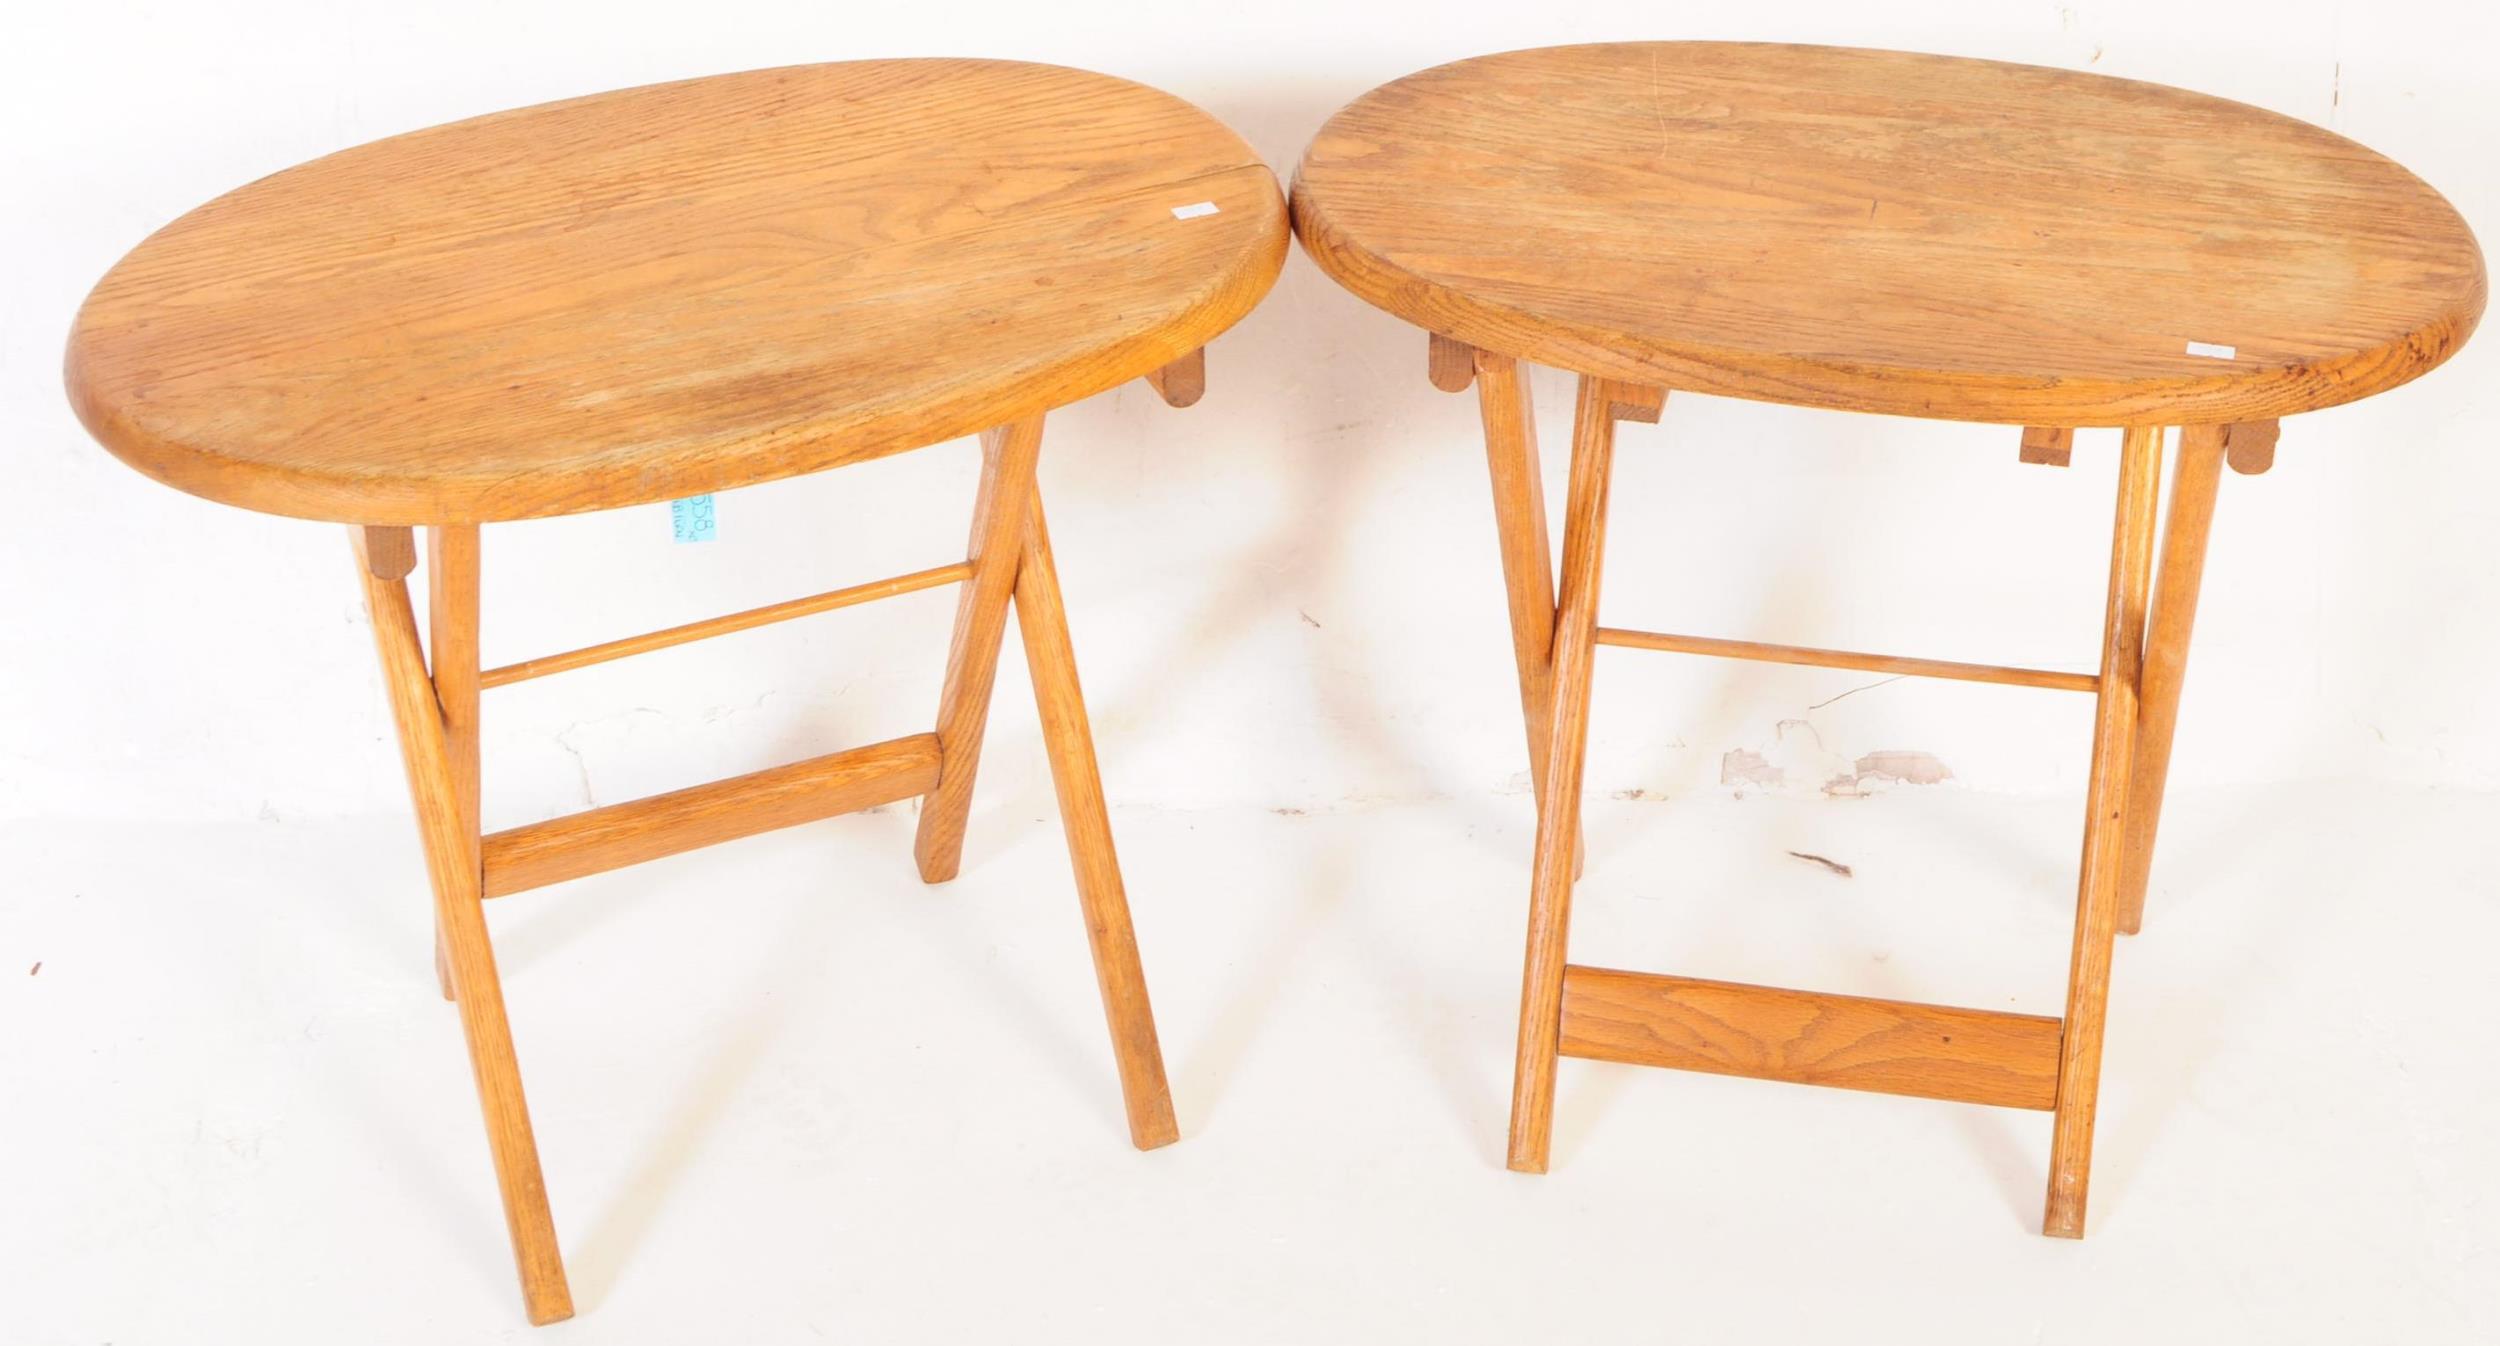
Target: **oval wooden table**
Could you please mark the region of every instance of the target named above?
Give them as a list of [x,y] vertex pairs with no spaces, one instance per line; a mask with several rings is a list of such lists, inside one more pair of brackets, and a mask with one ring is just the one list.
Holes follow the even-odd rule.
[[[1297,233],[1318,265],[1358,296],[1430,331],[1428,374],[1445,391],[1478,386],[1539,815],[1509,1149],[1510,1168],[1545,1170],[1558,1054],[2033,1108],[2055,1113],[2045,1232],[2081,1236],[2113,936],[2138,925],[2219,470],[2268,467],[2280,417],[2379,393],[2429,371],[2467,339],[2485,305],[2485,268],[2471,232],[2446,200],[2396,164],[2333,133],[2244,105],[2149,84],[2041,68],[1895,52],[1750,44],[1648,43],[1537,49],[1456,62],[1372,90],[1326,123],[1301,162],[1292,202]],[[2085,691],[2098,699],[2067,1006],[2056,1019],[1577,967],[1565,956],[1593,651],[1602,644]],[[1604,628],[1597,607],[1615,422],[1657,420],[1668,388],[1817,407],[2022,426],[2022,461],[2064,464],[2077,427],[2121,427],[2121,470],[2098,673],[2010,668]],[[1523,363],[1580,374],[1558,601]],[[2153,533],[2164,427],[2180,428],[2171,516],[2156,566]]]
[[[1285,206],[1272,174],[1240,138],[1187,102],[1132,83],[1064,68],[986,61],[892,60],[786,68],[626,90],[483,117],[352,148],[255,183],[190,212],[141,244],[100,282],[79,313],[66,356],[69,397],[95,438],[139,471],[192,493],[245,508],[350,524],[434,886],[441,985],[459,1003],[530,1320],[550,1323],[572,1313],[483,915],[482,900],[720,841],[918,796],[917,863],[927,882],[955,876],[1005,620],[1012,599],[1029,662],[1135,1144],[1158,1147],[1177,1135],[1090,741],[1034,475],[1044,413],[1142,376],[1179,407],[1203,390],[1203,345],[1249,311],[1274,281],[1286,247]],[[963,585],[934,731],[480,837],[478,715],[480,689],[947,582]],[[680,498],[824,469],[978,433],[985,453],[967,556],[915,573],[491,670],[478,667],[479,525]],[[408,590],[418,526],[428,534],[430,665]]]

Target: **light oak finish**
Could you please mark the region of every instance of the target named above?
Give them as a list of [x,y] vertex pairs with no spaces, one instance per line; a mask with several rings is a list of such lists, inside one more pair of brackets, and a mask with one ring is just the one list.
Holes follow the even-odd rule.
[[1547,1171],[1572,887],[1580,837],[1580,806],[1614,431],[1614,409],[1622,389],[1609,381],[1583,375],[1577,399],[1557,617],[1552,648],[1551,703],[1535,847],[1507,1163],[1513,1171],[1539,1173]]
[[1473,348],[1439,333],[1433,333],[1429,335],[1427,365],[1428,379],[1434,387],[1444,392],[1453,393],[1464,391],[1476,377],[1476,353]]
[[485,897],[500,897],[720,843],[911,798],[926,792],[938,779],[940,758],[937,736],[925,733],[815,757],[726,779],[489,834],[483,844]]
[[[1002,61],[907,60],[786,68],[623,91],[489,116],[350,149],[239,189],[159,230],[99,282],[73,326],[65,369],[71,403],[104,446],[145,473],[211,500],[346,524],[369,607],[435,896],[437,978],[462,1019],[530,1321],[548,1323],[573,1313],[516,1063],[482,901],[765,831],[921,797],[915,860],[933,881],[956,873],[1008,605],[1022,629],[1134,1143],[1152,1148],[1178,1134],[1033,480],[1045,413],[1140,377],[1175,407],[1204,395],[1206,346],[1269,290],[1287,248],[1284,204],[1273,177],[1239,137],[1177,98],[1103,75]],[[479,694],[487,689],[949,583],[964,587],[934,730],[482,836]],[[479,662],[480,523],[640,504],[787,477],[979,433],[985,462],[968,553],[962,561],[484,670]],[[408,588],[422,527],[430,611],[423,641]]]
[[1662,415],[1666,394],[1663,388],[1609,381],[1610,404],[1609,413],[1614,419],[1656,424]]
[[[540,1325],[568,1318],[573,1312],[482,906],[482,871],[478,833],[468,825],[457,763],[445,736],[448,719],[474,723],[475,698],[449,716],[423,659],[413,607],[404,580],[383,580],[372,573],[359,535],[358,565],[431,881],[441,954],[448,967],[485,1121],[488,1143],[530,1322]],[[454,583],[435,607],[437,638],[474,645],[477,616],[475,590]]]
[[1985,665],[1601,627],[1597,643],[1622,647],[1809,666],[1839,668],[2057,690],[2095,692],[2100,684],[2094,675],[2014,667]]
[[2226,427],[2189,427],[2181,430],[2146,640],[2135,743],[2126,806],[2125,841],[2119,885],[2118,930],[2125,934],[2140,932],[2195,615],[2227,441]]
[[1149,384],[1168,405],[1177,408],[1185,408],[1195,404],[1203,395],[1205,388],[1205,354],[1202,348],[1146,375]]
[[1178,1131],[1112,836],[1039,492],[1025,492],[1027,526],[1014,591],[1014,603],[1101,994],[1112,1037],[1131,1138],[1138,1149],[1153,1149],[1178,1140]]
[[2083,1233],[2109,977],[2117,921],[2129,783],[2134,758],[2145,625],[2150,593],[2162,430],[2133,427],[2124,436],[2110,570],[2075,930],[2065,1010],[2044,1234],[2080,1238]]
[[[2453,206],[2402,167],[2330,131],[2220,98],[2086,73],[1910,53],[1737,43],[1661,42],[1546,48],[1457,61],[1373,89],[1333,116],[1302,157],[1293,196],[1297,232],[1319,266],[1369,303],[1478,349],[1644,385],[1848,410],[2050,427],[2247,422],[2349,401],[2404,383],[2450,356],[2479,320],[2488,287],[2479,249]],[[2189,342],[2233,349],[2229,359],[2191,352]]]
[[349,529],[350,544],[359,569],[374,578],[386,581],[402,580],[414,570],[416,546],[411,530],[403,527],[359,527]]
[[1287,243],[1275,178],[1241,138],[1183,100],[1121,79],[1051,66],[980,60],[892,60],[789,67],[605,93],[440,126],[346,150],[246,186],[173,221],[101,280],[76,319],[66,362],[72,403],[94,436],[137,469],[197,495],[262,511],[355,523],[434,524],[528,518],[663,500],[797,475],[979,433],[1112,388],[1187,357],[1250,310],[1274,281]]
[[487,670],[480,675],[481,686],[490,689],[669,647],[970,579],[975,567],[969,562],[959,562],[885,579],[746,610]]
[[[400,582],[415,570],[417,549],[412,531],[406,527],[372,526],[349,529],[350,542],[359,570],[374,580]],[[439,993],[447,1000],[456,998],[456,988],[443,932],[438,922],[434,936],[434,961]],[[433,632],[450,634],[456,643],[458,635],[445,629],[453,624],[441,610],[446,589],[439,586],[430,586],[436,611],[428,620]],[[450,760],[456,765],[465,757],[446,723],[446,745]]]
[[1574,966],[1565,970],[1560,1051],[1565,1056],[2047,1111],[2056,1101],[2061,1023],[2058,1018],[1928,1005]]
[[2018,459],[2021,463],[2063,467],[2070,465],[2074,431],[2070,428],[2025,427],[2022,433]]
[[376,578],[388,581],[404,579],[416,569],[417,559],[415,540],[410,529],[403,527],[366,527],[355,530],[351,536],[361,566]]
[[[1525,369],[1507,357],[1478,352],[1435,338],[1434,361],[1450,360],[1442,348],[1448,344],[1466,359],[1472,381],[1481,365],[1478,402],[1486,445],[1530,765],[1531,789],[1541,802],[1550,734],[1551,655],[1555,610],[1553,568],[1531,392]],[[1573,878],[1579,877],[1585,866],[1585,849],[1574,848]],[[1449,387],[1441,376],[1433,384],[1453,393],[1467,386]]]
[[1043,428],[1039,417],[987,433],[982,440],[983,462],[969,544],[974,572],[962,589],[941,692],[937,731],[943,757],[940,779],[922,803],[914,841],[915,862],[924,883],[947,882],[957,874],[1008,606],[1021,562],[1029,503],[1035,493],[1035,468]]
[[[2480,249],[2452,206],[2403,168],[2335,134],[2238,103],[2090,74],[1908,53],[1672,41],[1555,48],[1461,60],[1375,88],[1333,116],[1302,157],[1292,198],[1295,228],[1314,261],[1355,295],[1429,332],[1430,381],[1451,391],[1477,381],[1539,810],[1508,1155],[1513,1169],[1547,1165],[1558,1054],[2052,1110],[2047,1233],[2082,1233],[2114,933],[2141,912],[2220,464],[2253,473],[2271,466],[2279,417],[2389,390],[2447,360],[2479,322],[2488,286]],[[1566,955],[1593,647],[1599,644],[2096,694],[2091,781],[2065,1012],[2051,1019],[1570,967]],[[1595,609],[1614,421],[1655,419],[1666,387],[1797,405],[2020,426],[2022,462],[2069,465],[2079,427],[2119,427],[2121,467],[2099,671],[2075,673],[1628,630],[1598,625]],[[1525,379],[1530,361],[1578,374],[1581,386],[1559,612],[1554,613]],[[2182,425],[2178,493],[2147,628],[2161,438]]]
[[2279,435],[2279,420],[2231,424],[2222,428],[2226,456],[2231,468],[2242,475],[2260,475],[2271,468]]
[[[429,670],[443,718],[445,747],[451,785],[458,798],[462,836],[475,837],[480,833],[482,800],[479,694],[482,688],[477,616],[480,600],[481,539],[477,527],[457,525],[427,529]],[[446,1000],[457,997],[444,935],[438,923],[434,950],[438,989]],[[410,570],[414,565],[414,545],[408,548]]]

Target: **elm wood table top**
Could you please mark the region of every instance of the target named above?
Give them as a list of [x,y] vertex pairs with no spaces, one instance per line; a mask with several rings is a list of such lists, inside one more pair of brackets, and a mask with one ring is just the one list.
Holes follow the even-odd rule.
[[606,93],[468,120],[352,148],[249,185],[187,214],[140,245],[100,282],[79,314],[68,348],[67,381],[78,414],[98,440],[141,471],[194,494],[262,511],[359,524],[451,524],[535,517],[666,499],[794,475],[984,431],[1111,388],[1188,355],[1245,314],[1271,286],[1286,249],[1285,207],[1272,174],[1239,137],[1187,102],[1124,80],[1056,67],[992,61],[902,59],[783,68]]
[[[1895,52],[1794,46],[1676,42],[1548,48],[1459,61],[1378,87],[1336,114],[1306,151],[1294,189],[1295,224],[1310,254],[1339,282],[1378,307],[1477,348],[1634,384],[1872,412],[2046,426],[2219,423],[2267,419],[2365,397],[2427,372],[2463,343],[2485,306],[2486,270],[2470,230],[2443,197],[2395,163],[2334,133],[2249,106],[2152,84],[2036,67]],[[2189,343],[2233,349],[2228,359],[2191,353]]]

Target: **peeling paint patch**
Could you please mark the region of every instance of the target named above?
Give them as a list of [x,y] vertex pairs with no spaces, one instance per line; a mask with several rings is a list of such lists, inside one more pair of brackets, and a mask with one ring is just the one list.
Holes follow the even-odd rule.
[[1950,768],[1932,753],[1915,750],[1893,749],[1874,752],[1857,758],[1855,773],[1861,779],[1874,778],[1915,785],[1934,785],[1953,778]]
[[1885,749],[1854,757],[1826,748],[1819,731],[1808,720],[1780,720],[1773,743],[1764,749],[1737,748],[1722,755],[1721,783],[1742,796],[1747,789],[1794,794],[1816,792],[1832,798],[1858,798],[1898,784],[1933,785],[1954,778],[1951,769],[1932,753],[1911,749]]
[[1769,763],[1763,755],[1751,749],[1735,749],[1723,754],[1721,784],[1741,789],[1749,785],[1765,789],[1777,789],[1785,784],[1785,773]]
[[1773,742],[1762,750],[1736,749],[1722,756],[1722,783],[1740,789],[1750,786],[1768,791],[1809,791],[1852,770],[1850,759],[1827,750],[1816,727],[1803,718],[1778,721]]

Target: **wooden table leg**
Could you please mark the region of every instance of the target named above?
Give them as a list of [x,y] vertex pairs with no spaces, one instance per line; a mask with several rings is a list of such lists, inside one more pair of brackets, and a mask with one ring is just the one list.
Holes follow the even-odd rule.
[[[529,1318],[536,1325],[568,1318],[573,1313],[483,911],[480,837],[475,821],[474,747],[454,749],[451,725],[465,726],[473,735],[476,722],[477,537],[474,525],[436,531],[433,613],[437,653],[447,668],[467,672],[439,683],[429,676],[405,579],[384,577],[365,561],[366,549],[359,535],[359,569],[404,760],[434,895],[436,920],[467,1043]],[[465,751],[469,774],[464,790],[461,762]]]
[[963,586],[947,662],[936,731],[942,749],[938,786],[923,799],[914,844],[915,860],[924,883],[947,882],[957,875],[1009,600],[1016,582],[1043,421],[1036,416],[982,434],[984,460],[969,543],[973,575]]
[[1507,1162],[1513,1171],[1543,1173],[1548,1164],[1574,856],[1576,852],[1606,511],[1613,447],[1615,394],[1608,381],[1582,376],[1575,419],[1558,616],[1553,643],[1551,702],[1538,821]]
[[[1553,568],[1527,368],[1511,357],[1456,347],[1473,359],[1490,474],[1533,789],[1541,802],[1548,748],[1555,610]],[[1572,875],[1577,879],[1585,868],[1585,840],[1575,834]],[[1436,368],[1459,358],[1444,354],[1446,339],[1436,336],[1432,349]],[[1439,387],[1449,376],[1435,375]]]
[[2132,427],[2124,431],[2075,930],[2062,1034],[2044,1234],[2079,1238],[2083,1234],[2109,978],[2116,926],[2130,777],[2134,761],[2163,431],[2158,428]]
[[[461,829],[469,836],[481,833],[478,609],[479,605],[480,533],[475,526],[428,529],[427,538],[429,616],[427,634],[432,675],[442,713],[446,754],[459,804]],[[435,932],[435,960],[439,990],[446,1001],[457,998],[448,949],[439,920]]]
[[2132,935],[2141,929],[2153,852],[2212,518],[2225,454],[2224,426],[2200,426],[2181,429],[2169,518],[2165,527],[2145,654],[2139,721],[2126,816],[2125,853],[2120,877],[2119,931]]
[[1025,491],[1027,521],[1013,599],[1111,1038],[1131,1136],[1139,1149],[1158,1148],[1179,1138],[1145,979],[1119,869],[1039,493]]

